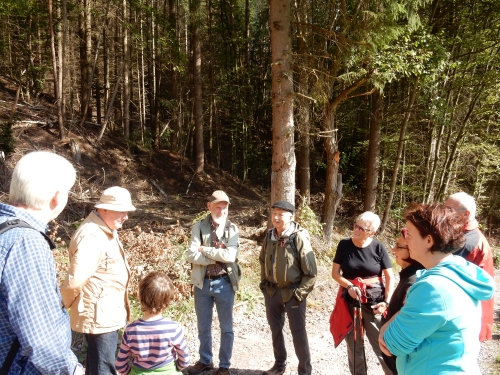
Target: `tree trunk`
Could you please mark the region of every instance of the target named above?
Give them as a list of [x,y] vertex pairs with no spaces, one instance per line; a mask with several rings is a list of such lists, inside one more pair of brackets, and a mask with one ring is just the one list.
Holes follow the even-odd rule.
[[123,108],[122,113],[123,133],[126,140],[130,139],[130,132],[129,109],[129,88],[129,59],[128,24],[127,0],[123,0],[122,6],[123,18],[123,59],[124,63],[123,76]]
[[338,171],[340,159],[340,153],[338,149],[337,132],[335,128],[336,119],[335,119],[337,104],[333,102],[327,104],[323,120],[323,128],[329,132],[325,138],[324,144],[327,160],[325,194],[325,198],[323,206],[322,222],[325,222],[324,233],[324,239],[327,245],[330,245],[333,232],[333,226],[336,213],[336,207],[341,196],[338,193],[337,187]]
[[388,220],[396,186],[398,171],[404,144],[404,139],[409,119],[415,98],[418,87],[419,77],[416,77],[410,96],[404,119],[401,127],[400,132],[397,154],[392,174],[392,178],[391,183],[388,200],[385,209],[380,230],[381,235],[383,233]]
[[[298,69],[299,70],[298,77],[297,90],[300,95],[297,101],[298,108],[296,109],[298,121],[297,125],[299,137],[299,159],[298,163],[299,167],[298,179],[298,183],[300,195],[304,203],[309,205],[310,201],[310,149],[311,145],[310,138],[310,123],[311,101],[308,97],[309,95],[309,71],[299,64]],[[304,0],[295,3],[297,9],[295,13],[300,26],[297,40],[298,48],[298,52],[300,56],[306,56],[309,52],[307,40],[308,31],[306,27],[301,25],[307,24],[303,21],[308,19],[307,8],[308,2]]]
[[325,198],[323,206],[322,220],[325,224],[324,231],[324,239],[327,245],[330,245],[333,232],[333,226],[336,213],[336,209],[340,201],[342,194],[342,185],[339,180],[340,175],[338,171],[340,159],[340,153],[338,149],[338,142],[336,124],[336,114],[338,106],[344,101],[348,99],[349,94],[356,90],[366,82],[372,72],[368,72],[366,75],[343,90],[336,96],[331,98],[326,105],[323,116],[322,123],[323,131],[325,138],[324,144],[327,161],[325,192]]
[[82,115],[86,117],[87,121],[91,121],[92,119],[91,99],[92,95],[91,85],[92,67],[91,60],[92,62],[92,33],[91,10],[91,0],[85,0],[84,14],[85,30],[84,28],[85,36],[85,61],[84,59],[85,67],[85,86],[86,90],[82,90],[82,100],[83,108]]
[[59,136],[61,140],[64,139],[64,125],[62,113],[61,98],[60,99],[59,85],[57,65],[57,60],[55,46],[55,39],[53,25],[53,17],[52,0],[48,0],[49,23],[50,45],[52,57],[53,72],[54,84],[54,93],[55,99],[57,106],[58,119],[59,129]]
[[291,13],[289,0],[270,0],[270,27],[272,92],[271,96],[272,112],[273,145],[271,179],[271,204],[283,199],[295,205],[295,174],[296,164],[294,147],[293,94],[293,81],[291,63],[291,56],[292,50],[290,34]]
[[179,101],[177,72],[175,68],[175,62],[178,61],[178,55],[179,53],[178,48],[177,25],[177,0],[169,0],[169,25],[172,30],[170,34],[172,39],[174,42],[171,51],[171,55],[170,59],[172,60],[169,67],[170,79],[170,100],[172,104],[171,132],[170,141],[172,151],[179,152],[180,148],[179,139],[180,126],[178,109],[179,105]]
[[204,154],[203,131],[203,113],[202,90],[202,83],[201,66],[202,62],[201,51],[201,37],[200,33],[201,13],[200,9],[201,5],[200,0],[191,0],[192,10],[191,9],[192,22],[192,53],[193,75],[193,80],[194,120],[195,128],[193,136],[194,146],[194,161],[196,174],[204,172]]
[[370,211],[374,212],[375,210],[377,196],[378,176],[380,153],[380,141],[383,110],[383,91],[376,90],[372,95],[372,113],[370,125],[369,147],[367,161],[367,175],[365,196],[364,203],[364,211]]

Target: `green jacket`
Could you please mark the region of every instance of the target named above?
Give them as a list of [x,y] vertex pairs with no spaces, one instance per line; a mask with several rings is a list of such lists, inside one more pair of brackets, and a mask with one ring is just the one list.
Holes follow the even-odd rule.
[[[204,219],[195,223],[192,230],[191,237],[190,246],[187,253],[187,258],[188,262],[192,263],[191,276],[191,283],[202,290],[207,266],[218,261],[226,263],[227,271],[234,291],[238,291],[238,285],[241,275],[241,270],[238,264],[238,260],[239,232],[237,227],[233,222],[226,226],[227,222],[218,226],[216,233],[220,240],[225,244],[226,248],[219,248],[211,247],[210,242],[210,235],[211,231],[210,224],[210,214]],[[198,249],[200,245],[204,246],[203,252],[199,252]]]
[[[298,223],[293,222],[290,224],[295,225],[295,241],[297,252],[295,255],[289,240],[289,236],[283,234],[279,239],[273,239],[274,229],[270,229],[267,233],[263,243],[259,259],[261,267],[261,289],[266,292],[272,297],[277,289],[281,290],[283,302],[287,302],[293,297],[300,301],[307,297],[313,288],[317,274],[316,259],[310,242],[309,235],[306,229],[300,227]],[[281,247],[280,243],[285,243],[285,247]],[[274,279],[274,268],[276,280]]]

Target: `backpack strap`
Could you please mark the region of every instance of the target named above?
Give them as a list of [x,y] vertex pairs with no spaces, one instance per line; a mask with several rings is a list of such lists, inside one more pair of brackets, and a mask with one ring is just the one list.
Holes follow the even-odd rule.
[[20,348],[20,343],[17,337],[16,337],[9,350],[2,367],[0,369],[0,375],[6,375],[10,372],[10,368]]
[[289,243],[292,249],[294,258],[298,259],[298,252],[296,244],[296,231],[289,236],[288,244]]
[[39,231],[35,228],[26,222],[20,219],[13,219],[3,222],[5,223],[0,224],[0,235],[7,231],[11,229],[18,228],[27,228],[35,230],[43,236],[47,242],[51,250],[55,249],[56,247],[52,240],[51,240],[49,236],[43,232]]
[[[20,219],[12,219],[4,222],[0,225],[0,235],[4,233],[9,230],[16,228],[25,228],[32,229],[43,235],[49,246],[52,251],[56,246],[48,236],[44,233],[39,231],[35,228],[26,222]],[[12,344],[1,368],[0,369],[0,375],[6,375],[8,374],[16,356],[20,348],[20,343],[17,337],[16,337]]]

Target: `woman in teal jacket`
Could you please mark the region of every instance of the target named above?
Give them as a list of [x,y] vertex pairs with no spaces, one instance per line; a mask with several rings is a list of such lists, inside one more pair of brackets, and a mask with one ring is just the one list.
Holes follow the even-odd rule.
[[481,323],[480,300],[488,300],[493,296],[495,285],[493,279],[480,268],[452,254],[455,248],[460,246],[464,239],[462,231],[463,224],[461,215],[456,215],[452,209],[441,204],[425,205],[419,204],[408,207],[405,214],[407,232],[406,241],[411,257],[421,263],[427,270],[417,271],[417,282],[409,289],[405,304],[398,314],[386,323],[380,331],[379,342],[382,351],[387,355],[395,354],[398,373],[403,375],[464,374],[473,375],[480,374],[477,358],[480,347],[478,337]]

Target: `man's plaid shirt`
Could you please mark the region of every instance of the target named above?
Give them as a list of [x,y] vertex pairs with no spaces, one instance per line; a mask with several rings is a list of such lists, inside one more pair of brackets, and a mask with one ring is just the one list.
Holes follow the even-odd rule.
[[[28,228],[15,228],[0,234],[0,368],[16,336],[18,337],[21,348],[8,374],[30,374],[72,375],[77,365],[77,359],[70,349],[71,341],[71,333],[68,315],[63,306],[57,280],[55,262],[47,241],[40,233]],[[38,230],[45,232],[47,226],[26,211],[0,203],[0,224],[9,219],[20,218]]]

